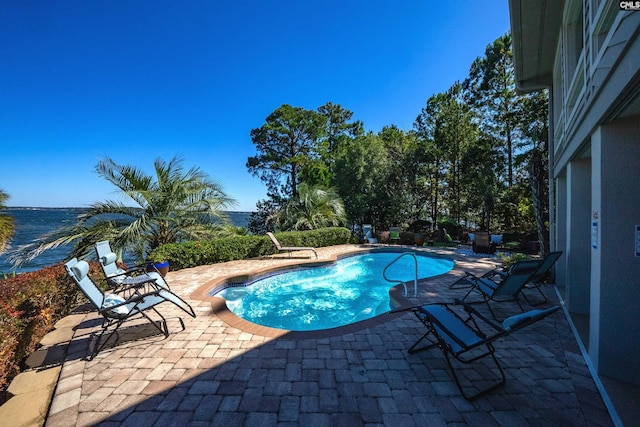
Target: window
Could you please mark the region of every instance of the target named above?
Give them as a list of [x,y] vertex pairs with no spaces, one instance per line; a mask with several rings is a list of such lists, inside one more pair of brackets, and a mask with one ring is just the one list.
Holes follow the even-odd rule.
[[592,61],[594,62],[601,51],[605,41],[619,11],[618,2],[607,1],[603,1],[595,11],[594,21],[593,36]]
[[565,28],[565,41],[566,63],[567,66],[566,71],[566,76],[573,76],[576,71],[576,68],[583,50],[584,42],[584,21],[582,1],[575,1],[570,2],[567,13],[567,22]]

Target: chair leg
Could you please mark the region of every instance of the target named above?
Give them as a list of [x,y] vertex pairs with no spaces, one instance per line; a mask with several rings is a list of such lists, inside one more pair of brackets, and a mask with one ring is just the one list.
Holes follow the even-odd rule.
[[[97,354],[105,348],[111,337],[115,335],[116,339],[114,345],[119,341],[119,335],[118,331],[121,325],[127,320],[131,320],[131,317],[127,317],[123,319],[119,319],[115,324],[115,328],[107,335],[105,340],[101,344],[100,341],[109,328],[113,323],[113,322],[104,321],[102,329],[103,328],[96,341],[96,349],[88,357],[89,361],[93,360]],[[164,316],[153,307],[150,308],[161,318],[160,322],[160,326],[144,312],[137,312],[160,332],[165,336],[165,338],[169,336],[169,332],[167,322]],[[181,324],[183,330],[186,328],[182,319],[178,318]]]
[[[493,360],[495,365],[498,369],[500,376],[499,380],[495,383],[488,387],[480,390],[473,394],[467,394],[464,390],[455,369],[454,368],[448,352],[443,350],[446,360],[458,388],[461,393],[466,399],[471,401],[476,399],[500,387],[504,384],[506,380],[505,375],[503,369],[499,363],[493,351],[490,352],[490,355]],[[460,362],[465,363],[464,360]]]
[[541,295],[542,299],[541,301],[534,302],[532,303],[527,296],[525,292],[521,292],[523,296],[529,305],[533,306],[537,306],[539,305],[548,303],[548,300],[545,294],[542,292],[540,284],[536,284],[534,283],[529,287],[525,287],[525,289],[535,288],[539,293]]
[[473,283],[466,279],[469,276],[465,276],[457,280],[449,286],[449,289],[461,289],[466,288],[470,286],[473,288]]
[[520,302],[518,298],[518,296],[516,296],[512,301],[511,299],[502,301],[503,300],[493,300],[485,298],[485,302],[494,320],[502,322],[505,319],[499,319],[496,315],[492,307],[491,301],[494,301],[499,304],[502,303],[507,303],[513,301],[515,301],[518,306],[523,314],[525,311]]
[[102,330],[96,339],[95,348],[93,352],[89,354],[87,359],[90,361],[93,360],[98,353],[103,350],[106,345],[109,341],[111,337],[115,335],[116,339],[115,343],[117,343],[119,339],[118,329],[123,322],[124,319],[117,322],[115,328],[107,335],[105,340],[100,345],[100,342],[105,333],[111,325],[113,323],[109,322],[103,323]]
[[162,327],[158,326],[155,321],[149,317],[146,313],[142,312],[139,313],[145,318],[157,329],[165,336],[165,338],[169,336],[168,326],[166,320],[163,315],[156,310],[155,307],[150,308],[161,318],[161,322],[160,323]]
[[465,302],[467,297],[477,288],[472,284],[471,288],[469,290],[465,295],[464,297],[460,299],[461,301]]
[[[438,344],[437,342],[431,341],[428,337],[432,332],[430,328],[424,335],[420,338],[409,348],[408,352],[409,354],[413,354],[432,348],[436,347]],[[431,344],[426,344],[421,347],[417,347],[420,342],[425,339]]]

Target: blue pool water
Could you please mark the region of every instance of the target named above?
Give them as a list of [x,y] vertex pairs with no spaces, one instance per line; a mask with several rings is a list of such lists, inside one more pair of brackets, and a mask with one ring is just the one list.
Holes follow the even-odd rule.
[[[327,329],[342,326],[375,317],[390,310],[389,289],[396,284],[385,281],[382,275],[384,268],[399,256],[399,252],[373,252],[343,258],[328,266],[300,268],[261,278],[250,283],[228,288],[214,294],[225,299],[229,309],[241,318],[260,325],[294,331],[306,331]],[[418,262],[418,277],[422,279],[445,273],[453,269],[453,261],[416,254]],[[387,277],[392,280],[413,281],[415,273],[415,265],[412,257],[405,256],[387,270]],[[411,283],[410,294],[414,287]]]

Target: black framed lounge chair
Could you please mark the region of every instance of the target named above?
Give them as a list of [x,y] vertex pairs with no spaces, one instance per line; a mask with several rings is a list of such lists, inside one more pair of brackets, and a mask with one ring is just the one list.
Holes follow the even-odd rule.
[[[155,307],[164,302],[171,302],[189,315],[195,318],[196,314],[191,306],[175,294],[168,290],[157,286],[153,279],[129,285],[120,286],[111,293],[106,294],[102,292],[89,276],[89,264],[85,261],[79,261],[74,257],[65,264],[66,271],[102,317],[102,329],[97,339],[94,350],[89,357],[89,361],[106,346],[112,336],[116,336],[115,346],[118,340],[118,330],[124,322],[137,318],[144,318],[149,322],[166,337],[169,335],[166,319]],[[148,316],[147,311],[153,311],[161,318],[160,325]],[[109,329],[110,331],[105,340],[100,344],[102,337]],[[185,327],[182,319],[178,318],[184,331]]]
[[540,266],[532,276],[525,289],[534,288],[537,290],[542,297],[542,301],[531,303],[523,291],[523,295],[529,304],[536,306],[548,302],[546,295],[542,292],[541,285],[545,283],[549,276],[550,271],[562,254],[562,251],[554,251],[547,254]]
[[137,281],[144,281],[150,278],[154,280],[157,285],[166,289],[170,289],[169,285],[158,271],[147,271],[146,267],[140,266],[136,266],[126,270],[117,266],[117,256],[111,249],[109,241],[100,241],[95,244],[95,248],[97,256],[109,285],[114,288],[124,285],[131,284]]
[[482,298],[482,302],[486,303],[494,319],[497,319],[490,302],[499,302],[516,301],[521,311],[525,311],[519,301],[519,295],[524,287],[529,281],[542,262],[541,260],[524,260],[513,264],[508,271],[498,282],[494,281],[487,277],[479,277],[467,272],[464,277],[460,278],[449,287],[455,288],[461,285],[470,286],[470,288],[466,295],[462,298],[462,302],[467,302],[467,298],[474,292],[479,294]]
[[[465,303],[456,300],[454,304],[448,303],[432,304],[414,307],[410,309],[427,328],[427,332],[407,351],[412,354],[431,348],[437,347],[443,352],[452,375],[461,394],[468,400],[473,400],[503,385],[505,381],[504,371],[496,357],[493,342],[542,319],[557,311],[560,307],[556,306],[543,310],[536,309],[509,317],[500,324],[493,322]],[[497,381],[491,381],[489,385],[479,389],[475,386],[476,392],[470,394],[464,391],[470,388],[468,384],[464,386],[452,362],[451,357],[464,364],[470,364],[486,357],[490,357],[499,374]],[[417,347],[423,340],[427,340],[427,344]],[[463,309],[453,309],[456,305]]]
[[[535,288],[541,296],[542,300],[534,302],[530,301],[525,292],[521,293],[530,305],[535,306],[549,302],[546,296],[542,291],[541,285],[543,285],[547,279],[550,271],[563,253],[562,251],[554,251],[547,254],[536,271],[535,271],[526,285],[524,290],[528,289]],[[496,269],[489,272],[481,277],[488,277],[493,279],[497,276],[500,277],[505,277],[507,273],[503,270]]]
[[286,251],[290,254],[288,255],[291,256],[291,252],[298,251],[311,251],[315,254],[316,260],[318,257],[318,255],[315,248],[311,247],[285,247],[281,245],[275,236],[271,232],[267,232],[267,234],[279,252],[280,251]]

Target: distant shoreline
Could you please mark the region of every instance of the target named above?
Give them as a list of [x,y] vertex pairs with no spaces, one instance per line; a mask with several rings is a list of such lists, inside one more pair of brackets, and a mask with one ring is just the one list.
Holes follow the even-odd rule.
[[[0,211],[17,210],[85,210],[92,209],[89,207],[43,207],[21,206],[5,206],[4,208],[0,209]],[[222,212],[234,213],[249,214],[255,212],[253,211],[227,210],[226,210]]]
[[[78,208],[12,206],[0,210],[0,215],[13,218],[15,226],[15,233],[10,243],[12,249],[16,249],[36,241],[64,226],[68,226],[76,222],[79,216],[89,212],[90,207]],[[0,272],[15,272],[19,273],[38,270],[45,267],[58,264],[68,256],[71,249],[68,245],[63,245],[44,252],[34,259],[18,267],[14,267],[12,263],[8,261],[6,252],[0,255]],[[230,223],[235,227],[241,227],[248,229],[251,215],[250,211],[223,211],[222,214],[229,219]],[[141,212],[142,208],[136,208]]]

